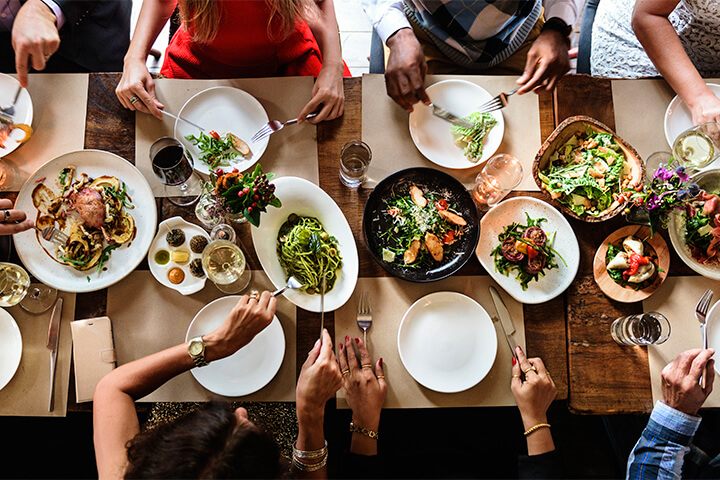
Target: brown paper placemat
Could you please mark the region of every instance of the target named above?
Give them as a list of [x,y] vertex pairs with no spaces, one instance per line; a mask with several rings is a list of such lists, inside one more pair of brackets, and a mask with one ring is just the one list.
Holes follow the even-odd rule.
[[[695,305],[707,288],[711,288],[715,292],[713,304],[720,299],[720,283],[700,276],[690,277],[668,277],[655,294],[643,301],[643,311],[658,311],[668,319],[671,325],[671,332],[667,341],[660,345],[648,346],[648,352],[653,402],[662,399],[661,382],[661,370],[678,355],[686,350],[702,348],[702,337],[700,333],[699,323],[694,314]],[[708,407],[720,407],[720,388],[715,388],[703,406]],[[718,381],[717,374],[713,372],[716,377],[716,386]]]
[[[160,284],[149,271],[135,271],[129,277],[108,289],[107,313],[112,323],[118,366],[184,342],[187,330],[196,313],[210,302],[225,295],[208,280],[204,289],[193,295],[185,296]],[[296,327],[296,307],[286,299],[278,298],[277,316],[283,328],[286,342],[286,350],[282,365],[273,380],[258,392],[241,398],[246,401],[295,401]],[[213,393],[203,388],[188,371],[174,378],[151,394],[138,401],[142,402],[196,402],[227,398]],[[253,271],[251,286],[259,290],[272,289],[272,285],[262,271]]]
[[29,76],[28,90],[31,97],[33,108],[33,135],[26,143],[4,158],[16,174],[13,184],[9,189],[17,192],[27,179],[41,166],[50,160],[62,154],[84,148],[89,74],[35,74]]
[[[240,89],[252,95],[262,104],[270,120],[285,121],[296,117],[311,98],[313,79],[309,77],[277,77],[269,78],[218,80],[198,80],[158,79],[155,84],[157,97],[169,112],[177,115],[187,100],[199,92],[215,86],[229,86]],[[271,136],[266,150],[259,161],[266,172],[273,172],[280,176],[298,176],[319,185],[316,127],[308,123],[293,126]],[[163,186],[153,174],[149,157],[149,149],[153,142],[163,136],[173,137],[174,119],[164,116],[162,122],[149,114],[136,113],[136,165],[148,180],[156,197],[165,197]]]
[[54,412],[48,412],[50,376],[50,350],[46,347],[49,325],[52,309],[37,315],[29,313],[18,306],[7,309],[15,320],[20,330],[22,338],[22,357],[17,371],[9,383],[0,392],[0,415],[17,416],[65,417],[67,411],[72,345],[72,339],[70,323],[74,320],[76,294],[61,292],[59,294],[63,299],[63,308],[60,329],[60,337],[56,362],[54,404]]
[[[469,188],[485,163],[468,169],[450,169],[439,166],[424,157],[414,144],[409,131],[409,114],[392,100],[387,94],[383,75],[362,75],[362,138],[370,147],[373,153],[373,159],[369,168],[367,186],[372,187],[382,179],[399,170],[414,167],[429,167],[443,171],[455,177]],[[532,164],[542,142],[540,127],[538,95],[529,94],[522,96],[513,96],[508,107],[502,110],[505,122],[505,130],[503,140],[496,153],[506,153],[514,156],[522,162],[524,172],[523,179],[516,190],[539,190],[532,177]],[[512,91],[516,86],[516,76],[466,76],[428,75],[425,81],[426,86],[448,79],[459,78],[479,85],[492,94]]]
[[[516,404],[510,389],[512,356],[498,320],[494,322],[499,341],[495,362],[490,372],[479,384],[466,391],[452,394],[435,392],[422,386],[412,378],[403,365],[398,352],[397,341],[398,330],[404,314],[413,303],[427,294],[440,291],[452,291],[462,293],[474,299],[487,311],[491,318],[496,319],[497,315],[488,288],[491,284],[498,289],[509,311],[516,330],[514,337],[517,345],[524,347],[525,343],[523,308],[521,304],[508,295],[489,277],[452,277],[428,284],[413,283],[394,278],[360,278],[353,297],[342,307],[335,312],[335,345],[344,340],[345,335],[362,338],[362,331],[356,324],[356,312],[360,292],[368,291],[372,309],[373,323],[368,332],[367,338],[369,350],[374,362],[381,356],[388,386],[388,390],[384,408],[413,408],[491,406],[507,406]],[[341,389],[338,394],[338,408],[348,408]]]

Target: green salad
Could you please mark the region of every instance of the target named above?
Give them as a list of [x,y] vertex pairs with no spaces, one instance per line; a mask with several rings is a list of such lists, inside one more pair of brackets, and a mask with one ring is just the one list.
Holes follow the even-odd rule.
[[490,130],[497,124],[497,120],[489,113],[484,113],[474,112],[464,119],[475,125],[472,129],[457,125],[452,125],[451,130],[455,137],[455,144],[463,149],[464,154],[468,160],[476,163],[481,159],[483,152],[483,142]]
[[559,149],[552,154],[548,167],[538,173],[543,189],[550,193],[551,197],[557,200],[578,215],[598,216],[606,211],[613,203],[628,183],[625,172],[626,160],[620,146],[610,133],[598,132],[587,126],[583,134],[573,136]]
[[200,160],[208,165],[211,170],[221,167],[230,165],[231,160],[235,159],[238,155],[247,156],[251,153],[249,147],[245,142],[235,135],[231,133],[221,135],[214,131],[210,131],[208,135],[201,131],[199,136],[191,135],[186,135],[185,138],[191,142],[200,150],[202,154]]

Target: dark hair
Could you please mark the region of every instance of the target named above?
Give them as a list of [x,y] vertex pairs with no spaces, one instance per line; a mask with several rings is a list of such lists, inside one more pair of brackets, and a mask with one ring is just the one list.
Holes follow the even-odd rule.
[[286,472],[277,445],[258,428],[238,426],[237,419],[229,404],[213,401],[173,422],[161,425],[154,429],[139,434],[128,443],[128,465],[124,478],[280,478]]

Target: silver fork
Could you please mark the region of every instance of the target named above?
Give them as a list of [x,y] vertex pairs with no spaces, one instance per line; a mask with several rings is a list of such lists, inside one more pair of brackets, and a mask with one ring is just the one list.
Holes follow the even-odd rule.
[[275,297],[283,293],[288,289],[299,289],[305,285],[302,283],[293,276],[290,276],[287,281],[285,286],[273,292],[272,296]]
[[[284,128],[284,126],[293,124],[297,122],[297,118],[295,118],[285,122],[281,122],[277,120],[272,120],[263,125],[251,138],[251,142],[254,143],[259,141],[273,133],[274,133]],[[310,119],[316,116],[317,112],[306,116],[306,119]]]
[[0,110],[6,115],[10,117],[14,117],[15,111],[15,105],[22,89],[22,88],[19,84],[18,86],[13,99],[12,104],[6,106],[0,107]]
[[486,103],[479,106],[477,111],[480,113],[489,113],[503,108],[508,105],[508,97],[509,97],[516,93],[519,88],[518,87],[508,93],[502,93],[498,95]]
[[[702,296],[695,309],[695,314],[700,324],[700,328],[703,339],[703,349],[707,349],[706,320],[706,315],[714,293],[708,289]],[[706,369],[704,369],[700,380],[700,384],[701,388],[705,388]]]
[[49,241],[58,245],[63,246],[67,244],[68,238],[66,234],[52,226],[41,229],[36,226],[34,228],[39,232],[41,236],[44,240]]
[[357,315],[357,323],[359,327],[363,330],[364,334],[364,342],[367,347],[367,330],[371,327],[372,323],[372,311],[370,303],[367,293],[368,292],[362,291],[360,297],[358,304]]

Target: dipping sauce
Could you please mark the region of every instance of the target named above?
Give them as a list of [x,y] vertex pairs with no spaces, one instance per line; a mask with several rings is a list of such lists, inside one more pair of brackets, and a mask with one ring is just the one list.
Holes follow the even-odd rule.
[[170,260],[170,254],[168,251],[164,250],[161,250],[157,251],[154,257],[155,262],[159,265],[166,265]]
[[175,284],[179,284],[184,280],[185,274],[182,269],[176,267],[171,269],[168,273],[168,278],[171,283]]

